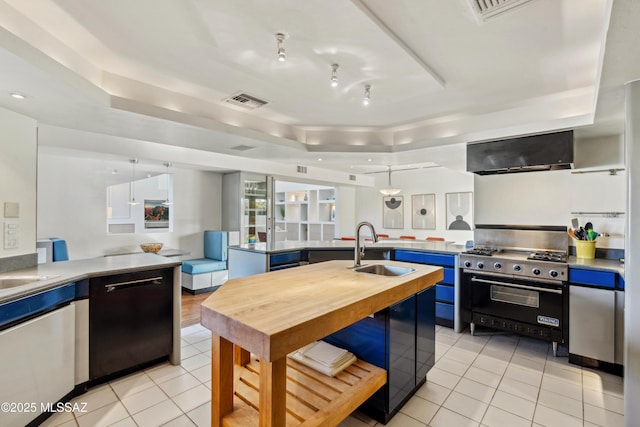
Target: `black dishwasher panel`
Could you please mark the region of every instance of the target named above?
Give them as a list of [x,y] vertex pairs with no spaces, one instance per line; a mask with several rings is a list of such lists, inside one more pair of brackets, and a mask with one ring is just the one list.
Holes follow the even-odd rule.
[[173,314],[173,269],[162,269],[94,278],[90,280],[89,317],[89,370],[90,380],[110,378],[121,372],[164,358],[168,358],[172,348]]

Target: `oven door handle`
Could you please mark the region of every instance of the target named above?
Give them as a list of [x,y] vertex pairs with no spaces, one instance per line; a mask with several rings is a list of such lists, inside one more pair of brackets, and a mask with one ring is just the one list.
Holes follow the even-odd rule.
[[529,290],[559,294],[563,294],[563,291],[558,289],[551,289],[533,286],[515,284],[483,279],[472,277],[470,281],[486,284],[498,285],[503,286],[519,288]]

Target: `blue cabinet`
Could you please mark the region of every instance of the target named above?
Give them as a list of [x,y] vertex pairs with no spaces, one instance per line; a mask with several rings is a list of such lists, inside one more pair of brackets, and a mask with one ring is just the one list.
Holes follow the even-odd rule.
[[455,277],[456,255],[407,250],[396,250],[394,256],[395,261],[402,261],[439,266],[443,267],[444,273],[444,279],[436,285],[436,291],[435,295],[436,301],[436,324],[454,328],[455,310]]
[[270,254],[269,257],[269,271],[274,271],[299,266],[303,259],[303,255],[302,251],[293,251],[289,252],[285,252]]
[[325,338],[327,342],[349,350],[359,358],[387,370],[387,383],[362,405],[361,410],[378,421],[386,424],[389,420],[426,380],[426,374],[435,362],[435,289],[432,287],[337,332]]

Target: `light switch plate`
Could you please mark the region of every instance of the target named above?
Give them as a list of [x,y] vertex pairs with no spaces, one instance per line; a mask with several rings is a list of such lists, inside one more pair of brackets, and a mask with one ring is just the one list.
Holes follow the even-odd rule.
[[5,202],[4,205],[4,217],[7,218],[19,218],[19,203],[15,202]]

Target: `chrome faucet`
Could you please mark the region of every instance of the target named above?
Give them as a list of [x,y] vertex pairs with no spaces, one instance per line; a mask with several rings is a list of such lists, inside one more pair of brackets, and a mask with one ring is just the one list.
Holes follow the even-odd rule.
[[355,235],[356,239],[354,255],[354,263],[353,268],[361,266],[361,258],[364,258],[365,252],[365,247],[364,242],[361,249],[360,247],[360,230],[363,226],[367,226],[371,231],[374,242],[378,242],[378,237],[372,224],[368,222],[364,221],[358,224],[356,228]]

